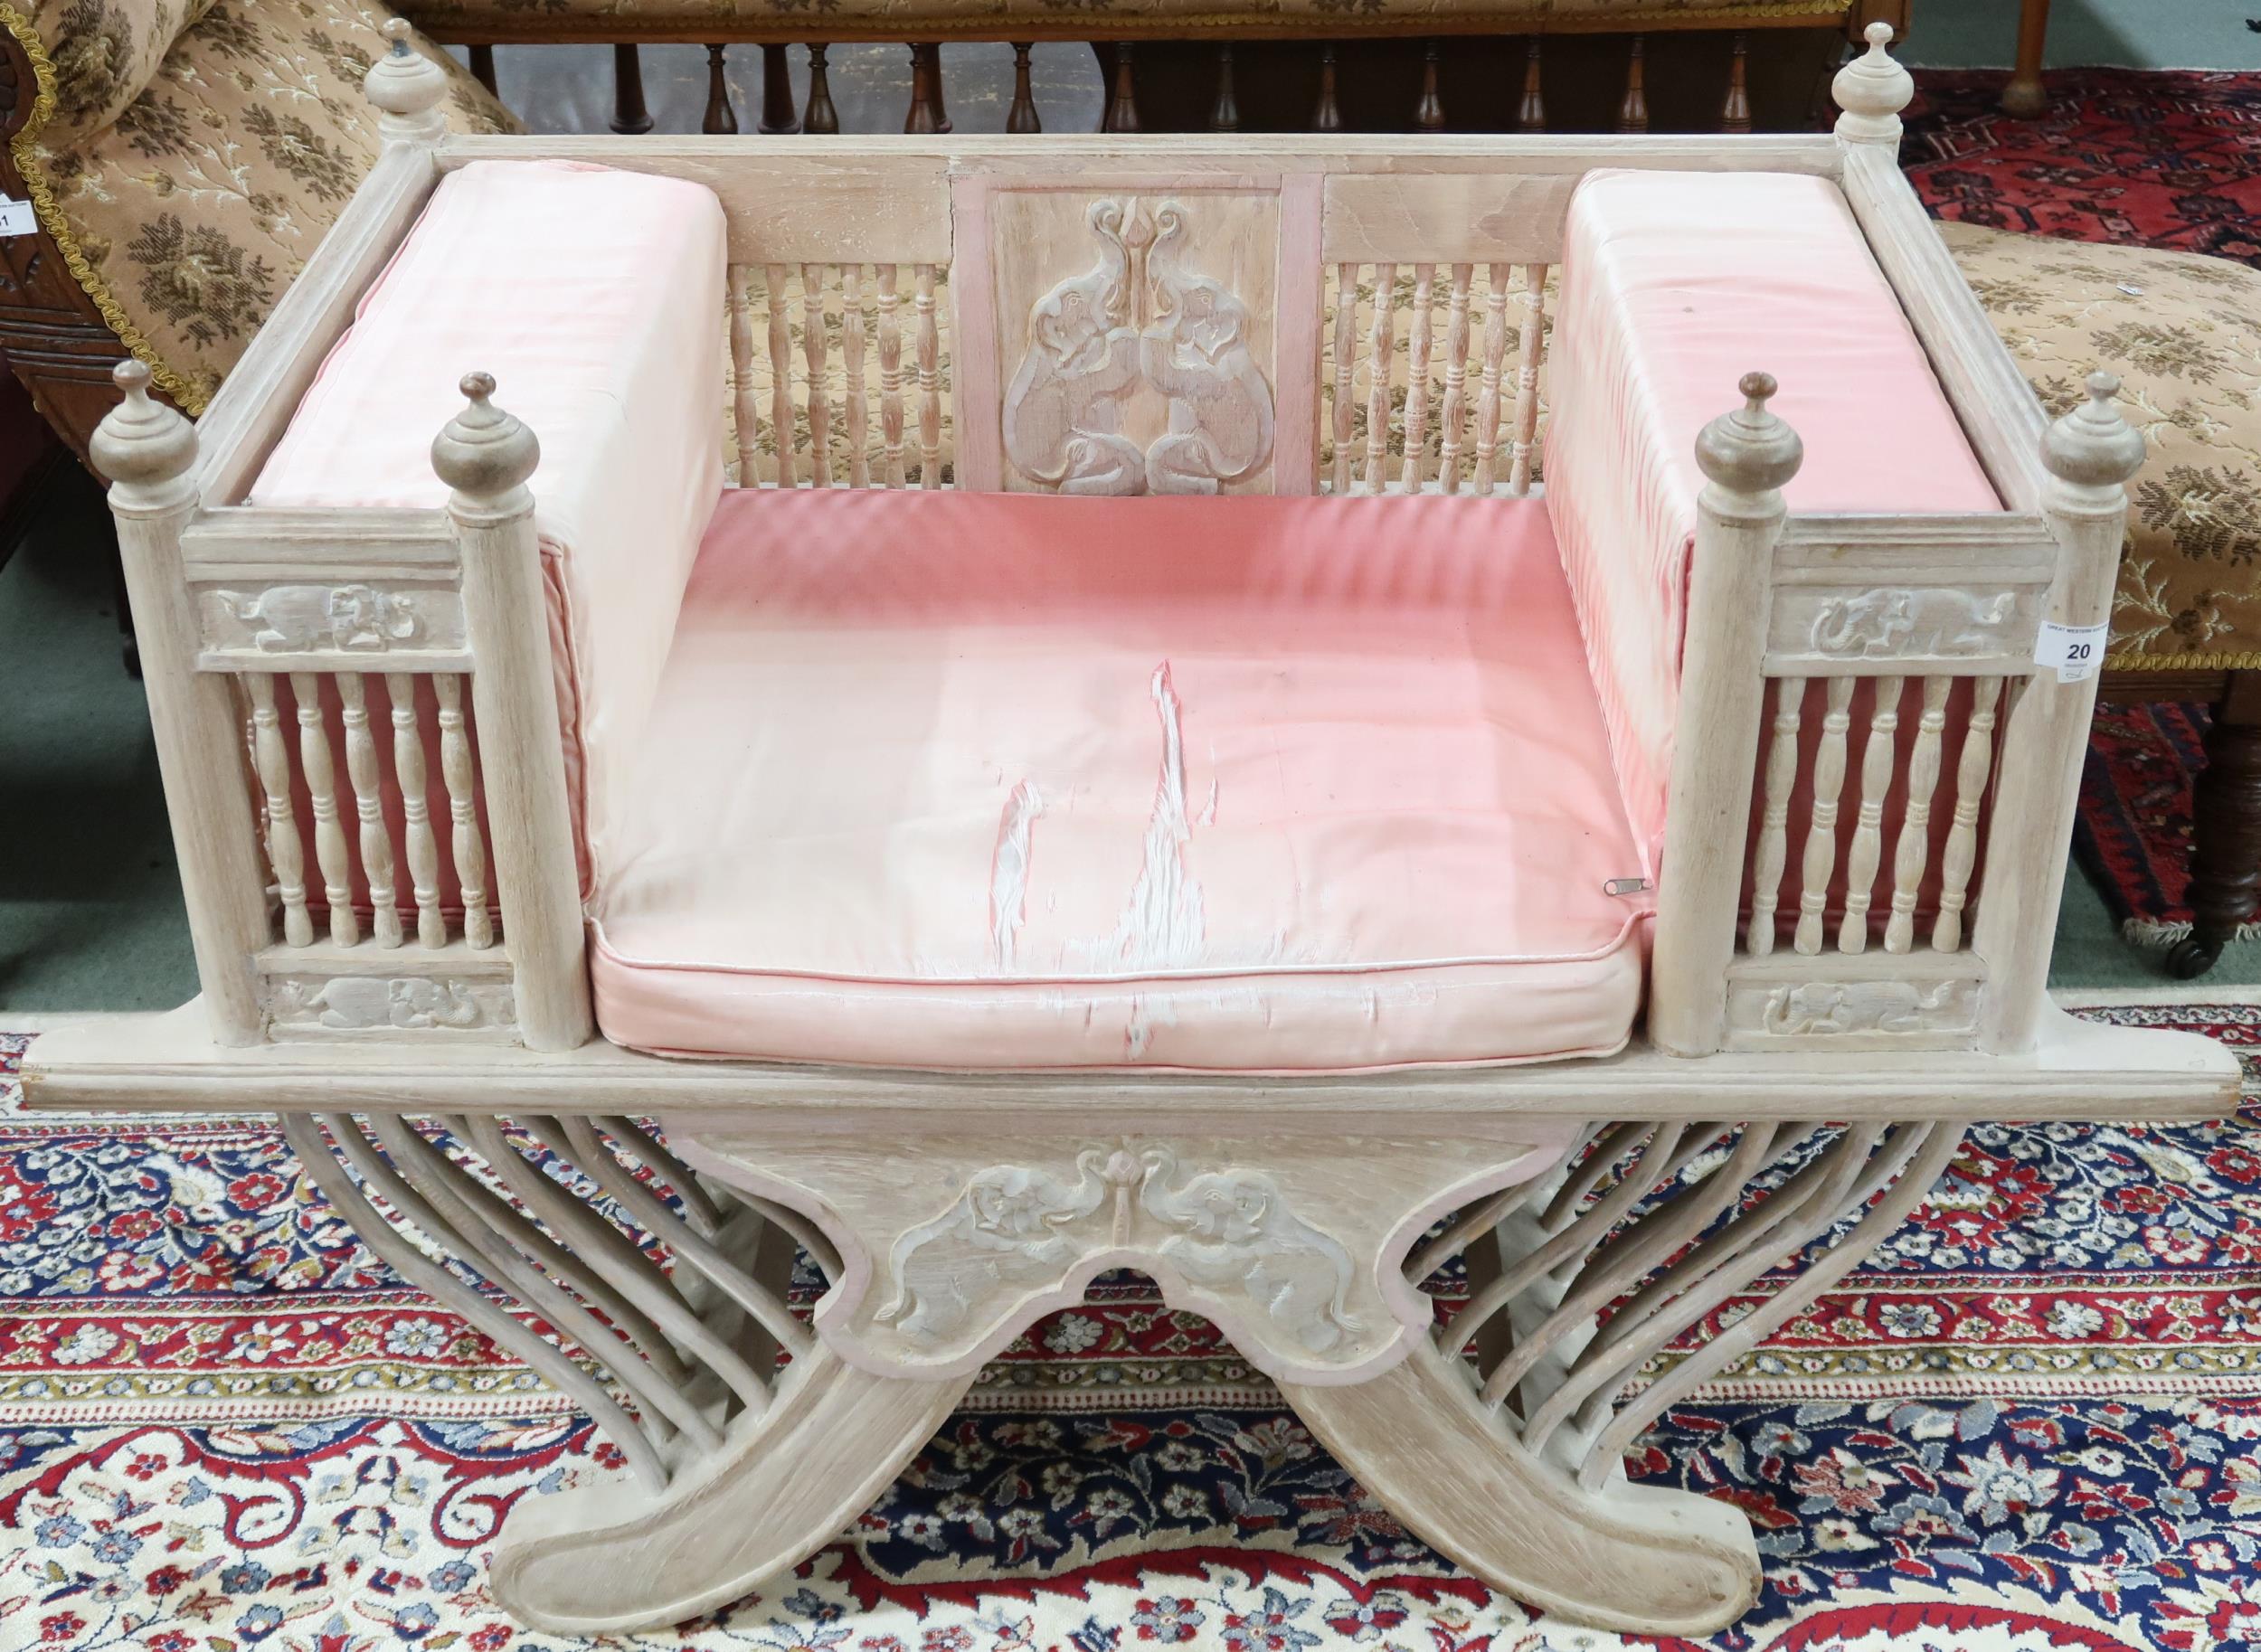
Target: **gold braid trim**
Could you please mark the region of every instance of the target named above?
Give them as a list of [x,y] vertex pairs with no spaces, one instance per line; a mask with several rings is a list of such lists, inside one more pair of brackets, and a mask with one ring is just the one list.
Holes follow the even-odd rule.
[[56,71],[28,16],[5,0],[0,0],[0,24],[23,47],[32,65],[36,88],[31,115],[11,142],[12,156],[41,224],[62,257],[66,267],[129,353],[148,366],[157,385],[189,416],[201,415],[210,396],[161,359],[153,345],[124,311],[80,246],[46,175],[35,160],[33,140],[52,117],[55,105]]
[[2105,670],[2141,673],[2149,672],[2232,670],[2261,669],[2261,652],[2218,652],[2157,655],[2134,652],[2108,652],[2104,664]]

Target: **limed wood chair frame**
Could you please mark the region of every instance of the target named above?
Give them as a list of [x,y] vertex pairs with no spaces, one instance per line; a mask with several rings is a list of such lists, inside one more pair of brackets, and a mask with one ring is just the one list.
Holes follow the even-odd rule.
[[[676,1622],[775,1579],[834,1537],[932,1436],[989,1356],[1107,1268],[1145,1270],[1174,1306],[1209,1316],[1405,1525],[1493,1585],[1578,1621],[1656,1635],[1714,1631],[1754,1600],[1760,1562],[1742,1513],[1696,1495],[1625,1483],[1622,1454],[1651,1421],[1818,1298],[1926,1195],[1971,1119],[2215,1117],[2233,1105],[2235,1063],[2209,1040],[2073,1022],[2046,998],[2044,979],[2094,685],[2035,667],[2039,628],[2103,620],[2140,446],[2096,380],[2090,403],[2051,427],[1948,260],[1894,162],[1907,79],[1877,46],[1840,78],[1834,136],[1682,138],[647,141],[440,138],[420,71],[393,58],[370,77],[394,142],[198,428],[149,400],[137,363],[93,445],[118,520],[203,992],[182,1011],[41,1037],[24,1069],[34,1108],[272,1109],[335,1207],[388,1265],[530,1362],[620,1448],[628,1476],[517,1507],[497,1547],[492,1587],[521,1620],[563,1634]],[[776,291],[875,267],[882,451],[856,485],[933,484],[946,397],[960,486],[995,475],[1003,337],[985,297],[1032,245],[998,229],[1007,193],[1052,195],[1071,221],[1104,191],[1168,192],[1192,234],[1275,234],[1242,298],[1275,319],[1276,489],[1313,493],[1435,487],[1419,455],[1433,413],[1462,486],[1474,407],[1474,486],[1528,494],[1545,290],[1573,186],[1593,167],[1791,170],[1840,183],[2007,508],[1978,515],[1785,515],[1799,448],[1755,374],[1708,430],[1645,1034],[1608,1060],[1311,1078],[875,1071],[654,1059],[595,1037],[534,518],[535,437],[480,382],[434,446],[445,511],[258,509],[237,502],[440,174],[478,157],[563,156],[701,180],[729,216],[742,476],[762,482],[750,268]],[[1355,363],[1390,360],[1393,306],[1360,332],[1344,303],[1367,266],[1414,271],[1414,348],[1481,364],[1395,406],[1384,372],[1354,442]],[[1972,620],[1834,644],[1822,603],[1907,593]],[[288,737],[276,676],[308,708],[327,675],[344,715],[344,785],[317,712]],[[1934,799],[1951,813],[1937,917],[1916,915]],[[1849,792],[1843,878],[1890,921],[1824,926]],[[830,347],[815,327],[799,368],[827,451]],[[1459,1257],[1473,1297],[1442,1331],[1422,1285]],[[435,708],[450,819],[425,815],[425,708]],[[784,1307],[796,1249],[829,1281],[809,1325]],[[841,428],[869,441],[859,307]],[[1943,776],[1941,725],[1961,678],[1974,736]],[[788,422],[794,354],[773,306],[766,358]],[[385,811],[376,740],[388,717],[408,812]],[[456,924],[432,893],[443,845],[467,896]],[[348,832],[374,888],[365,929],[349,888]],[[254,636],[245,615],[304,612],[324,622]],[[551,1325],[581,1360],[497,1306],[490,1290]],[[330,886],[328,932],[308,922],[307,876]],[[1321,330],[1333,338],[1338,395],[1323,414]],[[1788,842],[1792,793],[1809,797],[1815,829]],[[1877,709],[1852,731],[1852,689],[1866,677]],[[311,797],[311,868],[289,801]],[[1887,792],[1914,824],[1884,843]],[[1809,687],[1822,727],[1801,752]],[[1506,267],[1526,269],[1512,326]]]

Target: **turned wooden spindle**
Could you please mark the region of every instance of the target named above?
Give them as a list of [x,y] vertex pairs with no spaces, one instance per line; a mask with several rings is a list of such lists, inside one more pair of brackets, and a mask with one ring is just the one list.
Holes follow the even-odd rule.
[[1239,131],[1241,116],[1237,102],[1235,77],[1235,48],[1229,42],[1218,46],[1216,90],[1209,116],[1209,130],[1220,132]]
[[780,43],[761,46],[763,71],[761,113],[756,130],[762,135],[779,136],[799,132],[800,127],[796,112],[786,45]]
[[372,909],[372,931],[379,946],[392,948],[402,945],[403,934],[393,886],[393,845],[383,817],[374,736],[370,724],[364,684],[359,672],[340,672],[334,678],[345,739],[348,775],[357,821],[359,854]]
[[1378,496],[1387,490],[1386,450],[1391,403],[1389,395],[1393,367],[1396,266],[1393,262],[1376,265],[1374,309],[1368,348],[1369,387],[1367,403],[1367,451],[1364,477],[1365,492]]
[[1532,35],[1528,41],[1525,70],[1518,116],[1518,129],[1524,133],[1543,133],[1547,128],[1547,118],[1543,94],[1542,55],[1543,42],[1541,36]]
[[938,266],[923,263],[915,267],[914,307],[916,322],[915,359],[919,393],[918,426],[921,459],[921,487],[931,490],[941,487],[941,393],[940,376],[939,309],[937,299]]
[[1141,129],[1137,106],[1133,47],[1130,42],[1119,42],[1114,46],[1110,95],[1102,116],[1102,131],[1116,133],[1135,133]]
[[870,485],[868,456],[869,434],[866,378],[866,326],[863,288],[863,267],[859,262],[842,266],[844,319],[843,330],[846,431],[849,466],[848,485],[858,489]]
[[1466,370],[1470,335],[1470,309],[1473,264],[1461,263],[1452,266],[1446,328],[1443,400],[1441,416],[1439,476],[1443,492],[1455,494],[1459,489],[1466,389]]
[[771,386],[771,423],[777,485],[784,488],[797,486],[794,429],[795,423],[790,385],[790,351],[788,267],[781,264],[764,265],[764,282],[767,314],[767,342]]
[[1947,699],[1954,679],[1933,675],[1923,680],[1923,703],[1916,740],[1908,761],[1903,826],[1896,847],[1894,889],[1885,938],[1885,950],[1893,954],[1906,954],[1914,945],[1915,911],[1929,858],[1931,806],[1940,776]]
[[1747,88],[1747,34],[1737,31],[1732,41],[1728,86],[1721,114],[1721,131],[1730,135],[1744,135],[1753,131],[1753,116]]
[[829,362],[823,310],[823,265],[804,263],[800,268],[806,394],[810,445],[810,476],[813,487],[827,488],[831,486]]
[[[1963,917],[1977,855],[1977,827],[1992,768],[1998,706],[2004,680],[2001,677],[1984,676],[1973,679],[1973,698],[1958,766],[1956,798],[1942,858],[1942,886],[1933,938],[1934,949],[1951,952],[1960,949],[1963,937]],[[2252,864],[2261,866],[2261,856]]]
[[463,906],[463,932],[467,946],[484,951],[495,943],[487,880],[487,851],[478,820],[477,769],[461,693],[461,678],[454,674],[438,674],[433,677],[442,781],[447,795],[450,826],[450,855]]
[[265,816],[268,855],[283,915],[285,944],[295,947],[311,946],[314,938],[305,885],[303,847],[292,804],[292,766],[289,745],[282,733],[272,674],[251,672],[242,677],[251,705],[253,765],[261,788]]
[[877,345],[881,401],[881,423],[884,460],[882,486],[894,490],[905,486],[904,444],[905,419],[903,397],[903,375],[897,265],[884,262],[877,269]]
[[725,72],[725,46],[718,43],[707,45],[708,78],[708,97],[702,121],[702,132],[708,135],[735,135],[739,129],[736,115],[731,100]]
[[1408,338],[1406,392],[1404,416],[1404,455],[1398,490],[1408,495],[1421,493],[1424,483],[1433,336],[1433,266],[1427,263],[1415,264],[1412,317]]
[[1332,422],[1332,493],[1346,496],[1351,490],[1355,411],[1354,376],[1357,351],[1356,322],[1358,264],[1345,262],[1338,265],[1333,335]]
[[1501,390],[1506,339],[1505,308],[1510,266],[1497,263],[1487,266],[1484,335],[1476,424],[1473,489],[1481,496],[1494,492],[1496,458],[1502,404]]
[[289,679],[296,706],[300,777],[307,790],[312,819],[317,861],[322,877],[332,944],[343,947],[355,945],[360,936],[351,897],[346,839],[340,817],[332,751],[320,699],[320,677],[311,673],[292,673]]
[[439,848],[430,815],[425,750],[416,698],[416,675],[392,672],[385,678],[392,725],[394,776],[402,802],[404,853],[417,918],[418,941],[422,948],[436,949],[446,945],[447,932],[439,896]]
[[1006,123],[1006,131],[1016,136],[1041,133],[1042,123],[1034,99],[1031,80],[1032,42],[1014,42],[1014,91]]
[[755,358],[752,321],[752,269],[744,265],[733,265],[726,269],[726,301],[728,312],[728,345],[732,364],[733,405],[739,486],[752,487],[760,481],[758,407],[754,392]]
[[620,135],[640,135],[651,131],[654,123],[648,108],[642,78],[639,47],[633,43],[613,45],[614,83],[614,111],[610,122],[610,130]]
[[1332,132],[1343,129],[1343,118],[1338,97],[1337,48],[1329,42],[1320,48],[1319,90],[1309,129],[1318,132]]
[[380,112],[378,127],[381,142],[437,143],[446,135],[445,118],[440,107],[448,92],[448,76],[439,64],[412,48],[412,27],[404,18],[393,17],[383,26],[389,48],[364,75],[364,96]]
[[1423,49],[1423,69],[1421,88],[1414,113],[1414,128],[1425,132],[1441,132],[1446,128],[1446,118],[1440,90],[1441,42],[1433,39],[1425,42]]
[[1838,846],[1837,823],[1847,768],[1850,701],[1856,679],[1842,675],[1827,678],[1821,734],[1812,773],[1810,825],[1802,852],[1800,911],[1793,935],[1794,949],[1802,956],[1817,956],[1822,949],[1825,910],[1836,865]]
[[808,48],[809,69],[809,87],[802,129],[812,135],[837,135],[839,131],[838,115],[828,88],[828,44],[812,42]]
[[1847,861],[1845,897],[1837,945],[1840,954],[1859,954],[1867,949],[1868,936],[1868,913],[1881,856],[1883,814],[1894,775],[1898,712],[1905,678],[1888,675],[1874,678],[1871,716],[1864,741],[1859,772],[1859,795]]
[[1782,883],[1787,862],[1787,820],[1798,772],[1800,728],[1806,679],[1784,676],[1774,683],[1774,713],[1764,773],[1762,820],[1754,858],[1753,888],[1744,949],[1752,956],[1771,955],[1776,944],[1776,916]]
[[1509,492],[1516,497],[1528,496],[1533,469],[1538,412],[1537,382],[1545,350],[1545,295],[1549,265],[1535,264],[1525,267],[1525,288],[1522,295],[1523,313],[1518,336],[1518,356],[1511,438]]
[[935,135],[943,131],[937,82],[939,65],[932,47],[913,42],[910,47],[912,64],[911,99],[903,130],[908,135]]
[[1625,85],[1617,117],[1617,130],[1622,134],[1641,134],[1649,130],[1649,114],[1645,93],[1645,36],[1637,33],[1630,38]]

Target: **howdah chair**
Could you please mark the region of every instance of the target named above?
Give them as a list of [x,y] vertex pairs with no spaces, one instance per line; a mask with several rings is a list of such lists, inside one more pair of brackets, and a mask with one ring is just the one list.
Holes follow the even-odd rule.
[[[389,148],[198,426],[152,401],[137,363],[93,444],[118,520],[203,992],[178,1013],[43,1036],[24,1070],[33,1107],[273,1109],[324,1193],[388,1265],[525,1359],[619,1446],[625,1473],[514,1510],[493,1560],[495,1593],[527,1624],[585,1633],[667,1624],[765,1585],[833,1538],[931,1437],[987,1357],[1105,1269],[1135,1267],[1223,1329],[1378,1499],[1475,1574],[1574,1620],[1655,1634],[1716,1630],[1753,1601],[1760,1562],[1740,1511],[1623,1478],[1622,1456],[1653,1420],[1815,1302],[1927,1194],[1972,1119],[2213,1117],[2233,1104],[2232,1059],[2205,1039],[2072,1021],[2043,984],[2135,439],[2104,378],[2051,425],[1996,342],[1894,165],[1906,81],[1878,37],[1840,80],[1834,137],[1708,138],[640,141],[444,137],[436,71],[402,54],[370,72]],[[828,1282],[809,1324],[785,1307],[797,1251]],[[1471,1296],[1442,1328],[1424,1286],[1459,1258]]]

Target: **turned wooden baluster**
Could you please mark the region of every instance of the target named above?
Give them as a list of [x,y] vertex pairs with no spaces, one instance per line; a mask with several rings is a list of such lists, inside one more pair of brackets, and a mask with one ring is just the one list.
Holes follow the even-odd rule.
[[1547,128],[1547,117],[1543,95],[1542,38],[1535,35],[1529,38],[1518,118],[1518,129],[1524,133],[1544,133]]
[[653,121],[648,109],[642,79],[639,49],[635,44],[616,44],[612,47],[614,69],[614,111],[609,125],[613,132],[623,135],[640,135],[651,131]]
[[1423,262],[1414,266],[1414,313],[1408,339],[1407,383],[1404,430],[1405,450],[1399,491],[1417,495],[1423,488],[1433,333],[1433,266]]
[[1368,351],[1369,387],[1367,403],[1367,458],[1364,480],[1366,493],[1376,496],[1386,491],[1386,450],[1390,415],[1390,382],[1394,364],[1393,354],[1396,264],[1380,263],[1376,266],[1374,312]]
[[1215,94],[1209,118],[1209,130],[1219,132],[1235,132],[1240,129],[1240,113],[1237,103],[1235,78],[1235,48],[1228,42],[1217,47],[1217,71]]
[[803,315],[803,343],[811,455],[811,485],[818,488],[829,488],[831,464],[829,444],[830,411],[828,360],[823,309],[823,265],[803,264],[800,268]]
[[1937,951],[1955,951],[1962,947],[1963,916],[1977,852],[1977,825],[1991,768],[1998,705],[2003,680],[1997,677],[1973,678],[1973,698],[1957,770],[1956,801],[1942,859],[1942,890],[1932,944]]
[[313,819],[315,846],[329,911],[329,937],[336,946],[352,946],[359,939],[358,921],[351,901],[347,843],[339,815],[332,752],[321,710],[318,675],[295,672],[290,678],[299,731],[299,767],[308,795]]
[[912,135],[936,135],[943,130],[938,85],[939,63],[931,46],[914,43],[910,46],[912,61],[912,90],[903,131]]
[[794,421],[790,386],[790,347],[787,266],[770,263],[764,270],[768,323],[768,356],[771,384],[771,430],[776,457],[776,483],[780,488],[798,486],[794,453]]
[[391,713],[394,774],[402,801],[404,850],[417,915],[418,941],[425,949],[440,949],[447,943],[447,931],[439,897],[439,849],[430,817],[425,751],[415,700],[416,675],[392,672],[385,679]]
[[442,778],[449,799],[451,829],[451,854],[464,910],[464,933],[467,943],[476,950],[492,948],[496,939],[487,902],[486,850],[477,815],[475,764],[464,715],[460,676],[443,673],[432,677],[438,705]]
[[1470,292],[1473,266],[1464,263],[1452,265],[1445,345],[1445,385],[1440,430],[1440,480],[1444,493],[1456,493],[1459,487],[1465,398],[1466,363],[1470,329]]
[[1881,820],[1894,771],[1898,711],[1905,679],[1896,675],[1875,678],[1872,713],[1863,747],[1860,774],[1860,795],[1847,863],[1847,890],[1837,944],[1840,954],[1864,953],[1868,943],[1868,917],[1874,883],[1881,856]]
[[468,47],[468,68],[474,78],[491,94],[498,94],[494,52],[492,43],[474,43]]
[[266,813],[268,854],[283,910],[285,942],[294,948],[312,945],[313,934],[304,876],[304,854],[291,798],[292,773],[289,747],[281,732],[272,674],[253,672],[242,675],[252,706],[254,762],[262,790]]
[[1319,91],[1310,122],[1310,129],[1319,132],[1332,132],[1343,129],[1343,118],[1338,98],[1337,65],[1337,48],[1329,42],[1320,49]]
[[809,66],[809,88],[802,130],[813,135],[837,135],[839,131],[838,114],[829,91],[828,80],[828,44],[812,42],[808,49]]
[[1417,130],[1427,132],[1441,132],[1446,128],[1446,117],[1440,92],[1441,43],[1431,39],[1424,44],[1422,84],[1414,113],[1414,125]]
[[1795,951],[1805,956],[1818,955],[1821,949],[1825,909],[1837,855],[1837,824],[1840,792],[1846,774],[1849,703],[1856,680],[1849,675],[1828,678],[1821,737],[1812,769],[1811,823],[1803,851],[1800,912],[1794,936]]
[[760,134],[772,136],[790,135],[801,129],[795,110],[786,44],[768,42],[761,47],[763,70],[762,112],[756,129]]
[[1721,115],[1721,130],[1729,135],[1749,134],[1753,128],[1753,115],[1747,90],[1747,35],[1738,31],[1733,37],[1728,87]]
[[1505,312],[1509,266],[1494,263],[1487,266],[1485,331],[1477,417],[1473,490],[1482,496],[1494,492],[1496,454],[1501,418],[1501,378],[1504,363],[1506,333]]
[[859,262],[842,266],[844,305],[844,335],[847,437],[849,448],[849,486],[862,488],[870,486],[868,458],[869,436],[866,379],[866,326],[863,289],[863,267]]
[[737,118],[731,100],[725,72],[725,45],[716,43],[706,46],[708,67],[708,97],[702,122],[702,131],[708,135],[734,135],[739,130]]
[[941,402],[939,374],[939,327],[935,289],[938,269],[932,264],[916,266],[915,306],[917,320],[916,361],[920,393],[919,429],[922,462],[922,487],[937,490],[941,485],[940,428]]
[[1913,944],[1915,910],[1928,859],[1930,805],[1940,776],[1946,700],[1954,680],[1944,675],[1923,679],[1923,708],[1916,743],[1909,761],[1903,825],[1896,850],[1894,892],[1884,940],[1887,953],[1908,953]]
[[906,484],[903,457],[904,417],[902,392],[903,383],[897,265],[885,262],[877,269],[878,348],[881,398],[881,423],[884,455],[883,484],[887,488],[901,488]]
[[755,363],[752,322],[752,268],[733,265],[726,270],[729,317],[729,344],[733,370],[733,416],[740,486],[752,487],[760,483],[758,411],[754,391]]
[[393,887],[393,854],[390,834],[383,818],[374,739],[370,726],[363,679],[357,672],[345,672],[335,676],[346,745],[347,771],[357,816],[359,854],[373,910],[372,930],[378,945],[390,948],[402,946],[403,934]]
[[1135,133],[1141,129],[1137,106],[1133,50],[1131,42],[1121,42],[1114,44],[1111,93],[1102,116],[1102,131],[1116,133]]
[[1649,115],[1645,94],[1645,36],[1637,33],[1631,37],[1625,87],[1618,111],[1617,130],[1623,134],[1643,134],[1649,129]]
[[1041,133],[1042,124],[1033,96],[1031,79],[1031,61],[1032,43],[1014,42],[1014,91],[1005,127],[1008,134],[1025,135]]
[[1764,777],[1762,822],[1755,855],[1751,910],[1745,935],[1745,951],[1753,956],[1766,956],[1774,950],[1779,895],[1787,859],[1787,819],[1797,775],[1799,757],[1798,742],[1806,679],[1787,676],[1775,682],[1775,710]]
[[1333,438],[1333,493],[1345,496],[1351,491],[1355,417],[1354,373],[1356,363],[1357,264],[1343,263],[1337,265],[1337,295],[1333,337],[1334,359],[1332,421]]
[[1543,359],[1545,288],[1549,265],[1526,265],[1525,310],[1520,332],[1509,491],[1514,497],[1527,496],[1530,490],[1538,411],[1537,382]]

